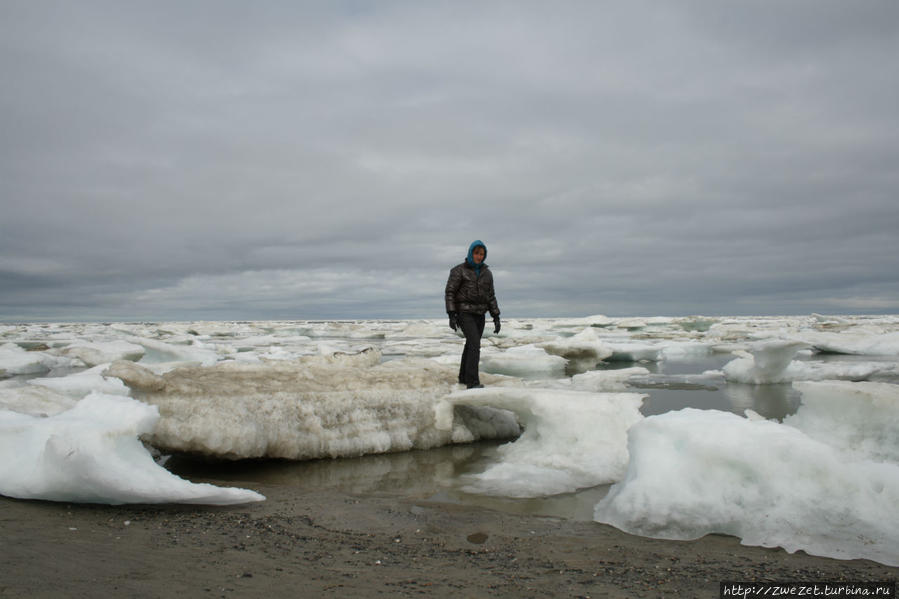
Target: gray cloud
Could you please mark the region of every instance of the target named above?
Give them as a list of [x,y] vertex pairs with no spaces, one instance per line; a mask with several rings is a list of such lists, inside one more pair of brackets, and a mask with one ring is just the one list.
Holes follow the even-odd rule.
[[0,284],[0,319],[439,317],[445,276],[475,237],[487,241],[504,313],[512,315],[777,313],[899,311],[896,192],[899,188],[899,76],[889,67],[899,47],[899,10],[893,2],[694,2],[562,3],[269,3],[262,7],[235,2],[4,2],[0,15]]

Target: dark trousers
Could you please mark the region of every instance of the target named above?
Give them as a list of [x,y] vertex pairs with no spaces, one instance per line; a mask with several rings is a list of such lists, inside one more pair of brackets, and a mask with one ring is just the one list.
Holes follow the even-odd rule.
[[485,315],[466,312],[461,312],[458,317],[459,323],[466,340],[462,355],[459,376],[459,382],[469,387],[480,384],[479,374],[480,343],[485,325]]

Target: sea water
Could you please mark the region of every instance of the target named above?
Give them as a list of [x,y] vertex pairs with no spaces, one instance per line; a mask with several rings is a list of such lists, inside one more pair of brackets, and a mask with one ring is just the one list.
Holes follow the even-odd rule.
[[483,507],[516,514],[547,516],[584,521],[592,521],[595,504],[604,497],[611,485],[604,485],[551,496],[527,498],[500,497],[464,492],[457,484],[460,478],[481,472],[497,460],[498,442],[477,442],[470,444],[388,454],[370,455],[353,458],[298,461],[269,460],[229,461],[215,461],[183,455],[171,457],[165,465],[168,470],[184,478],[226,486],[278,485],[294,489],[298,492],[331,490],[351,495],[396,497],[400,496],[426,502],[451,503]]

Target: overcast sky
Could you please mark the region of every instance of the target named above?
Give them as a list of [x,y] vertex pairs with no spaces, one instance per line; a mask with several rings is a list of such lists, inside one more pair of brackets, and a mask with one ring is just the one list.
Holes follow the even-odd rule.
[[549,2],[232,1],[0,0],[0,321],[77,320],[385,318],[441,318],[446,277],[473,239],[485,240],[502,312],[507,317],[611,315],[742,315],[899,312],[899,2],[828,0]]

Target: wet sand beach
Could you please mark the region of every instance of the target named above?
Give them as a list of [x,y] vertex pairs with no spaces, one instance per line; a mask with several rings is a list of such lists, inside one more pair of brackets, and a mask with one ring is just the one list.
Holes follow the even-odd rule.
[[844,561],[741,545],[736,537],[710,536],[689,543],[639,538],[598,523],[506,513],[480,507],[436,503],[419,498],[385,493],[358,495],[332,490],[301,491],[281,485],[252,485],[269,498],[265,502],[229,507],[181,506],[105,506],[0,499],[3,542],[0,548],[0,597],[378,597],[717,597],[721,580],[766,581],[896,581],[899,569],[864,560]]

